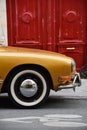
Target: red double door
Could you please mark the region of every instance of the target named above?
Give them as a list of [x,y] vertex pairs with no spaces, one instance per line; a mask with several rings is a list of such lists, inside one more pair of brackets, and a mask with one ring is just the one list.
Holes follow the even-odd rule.
[[12,46],[16,46],[32,48],[38,48],[57,52],[73,57],[76,61],[77,65],[77,69],[80,69],[83,64],[84,64],[86,56],[87,56],[87,15],[86,11],[87,5],[87,0],[7,0],[7,11],[8,31],[8,44]]

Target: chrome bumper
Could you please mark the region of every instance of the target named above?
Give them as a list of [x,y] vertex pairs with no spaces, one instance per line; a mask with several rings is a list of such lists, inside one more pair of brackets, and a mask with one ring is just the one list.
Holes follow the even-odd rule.
[[64,89],[74,88],[73,89],[75,92],[75,88],[78,86],[81,86],[81,81],[79,73],[76,73],[73,81],[72,84],[61,86],[59,86],[59,90]]

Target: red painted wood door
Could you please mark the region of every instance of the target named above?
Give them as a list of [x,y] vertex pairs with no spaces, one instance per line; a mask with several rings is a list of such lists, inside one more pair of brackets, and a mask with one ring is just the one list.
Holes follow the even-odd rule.
[[60,34],[58,48],[58,52],[65,54],[72,57],[76,60],[77,66],[77,70],[79,70],[83,65],[85,61],[85,57],[86,57],[85,53],[87,50],[85,50],[85,48],[87,44],[87,14],[86,15],[87,1],[85,0],[60,0]]
[[19,46],[32,48],[38,48],[47,50],[56,51],[56,45],[58,40],[59,34],[58,35],[59,31],[59,0],[7,0],[7,5],[8,23],[8,33],[9,45],[15,46]]
[[87,50],[85,49],[87,45],[87,16],[86,12],[87,4],[87,0],[7,0],[7,9],[8,29],[8,41],[9,45],[14,46],[26,47],[33,48],[38,48],[47,50],[54,51],[70,56],[74,58],[77,64],[77,69],[79,70],[84,63],[86,55],[87,55]]

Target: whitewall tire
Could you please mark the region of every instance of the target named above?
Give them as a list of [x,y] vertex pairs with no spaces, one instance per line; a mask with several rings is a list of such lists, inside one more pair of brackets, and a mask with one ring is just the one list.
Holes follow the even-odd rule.
[[47,98],[49,94],[50,90],[49,86],[47,82],[46,78],[44,78],[43,74],[38,71],[34,70],[24,69],[25,70],[20,70],[15,73],[12,77],[10,84],[9,90],[9,94],[13,102],[14,102],[18,105],[26,108],[28,107],[29,108],[35,107],[40,105],[45,101],[46,101]]

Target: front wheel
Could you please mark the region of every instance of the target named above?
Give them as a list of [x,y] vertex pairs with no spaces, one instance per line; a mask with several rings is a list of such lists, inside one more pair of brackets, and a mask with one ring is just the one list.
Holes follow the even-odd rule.
[[45,101],[46,101],[47,98],[49,94],[50,90],[50,89],[47,82],[46,78],[44,78],[44,75],[38,71],[34,70],[24,69],[25,70],[18,71],[13,75],[11,80],[9,90],[9,94],[13,102],[14,102],[18,105],[24,107],[32,108],[33,107],[40,105]]

